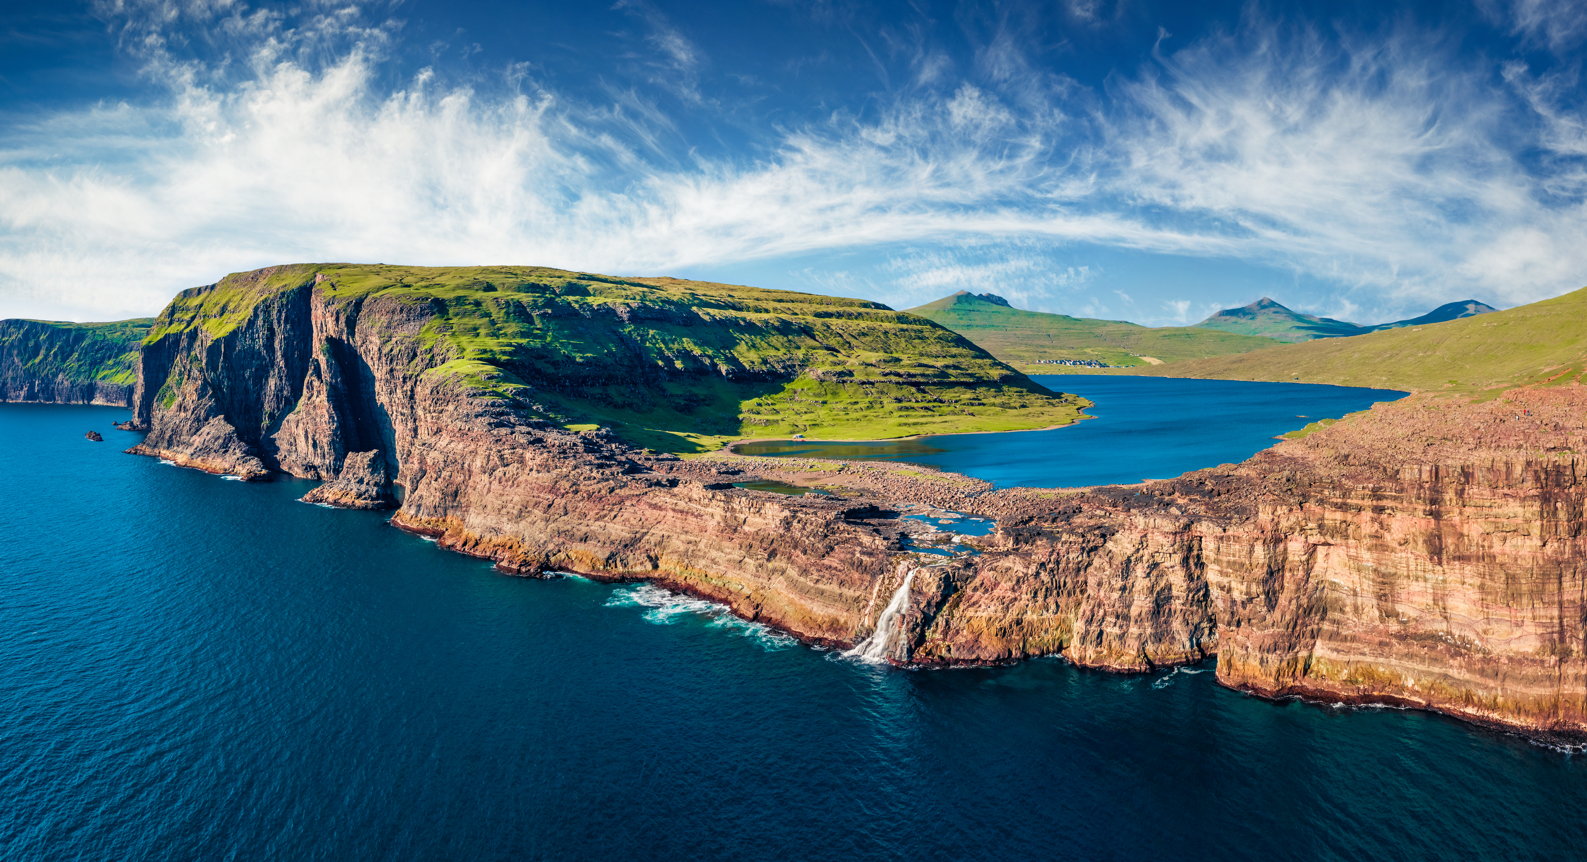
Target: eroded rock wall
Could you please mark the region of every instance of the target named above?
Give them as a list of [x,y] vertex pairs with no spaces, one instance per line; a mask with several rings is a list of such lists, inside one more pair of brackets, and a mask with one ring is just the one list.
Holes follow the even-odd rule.
[[565,569],[606,578],[647,579],[716,600],[810,641],[850,646],[872,634],[893,595],[908,581],[894,658],[917,664],[984,664],[1059,653],[1080,665],[1134,672],[1217,657],[1220,681],[1255,693],[1411,704],[1545,734],[1585,734],[1582,453],[1587,400],[1579,386],[1520,391],[1480,404],[1419,397],[1388,405],[1237,465],[1138,486],[1052,491],[973,489],[973,483],[942,483],[966,509],[997,516],[1000,528],[971,555],[945,559],[912,553],[900,541],[901,486],[894,477],[854,482],[841,499],[797,498],[735,488],[730,483],[755,476],[756,459],[681,461],[634,450],[604,432],[572,433],[539,418],[527,405],[482,389],[449,372],[446,342],[422,336],[435,306],[386,297],[338,301],[308,277],[275,292],[222,329],[177,328],[144,351],[134,420],[150,434],[135,451],[218,472],[265,479],[275,470],[326,481],[309,500],[359,508],[397,506],[393,523],[522,575]]

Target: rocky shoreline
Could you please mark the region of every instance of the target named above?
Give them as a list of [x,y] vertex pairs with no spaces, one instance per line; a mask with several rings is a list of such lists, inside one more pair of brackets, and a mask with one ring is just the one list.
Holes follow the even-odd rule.
[[[381,298],[346,303],[309,285],[264,297],[220,336],[202,327],[167,327],[143,349],[132,424],[149,436],[131,451],[253,480],[281,472],[325,482],[310,501],[357,508],[395,508],[392,524],[525,577],[565,571],[605,580],[646,581],[711,601],[808,642],[846,648],[869,638],[897,598],[886,659],[915,666],[985,665],[1058,654],[1081,666],[1136,673],[1217,658],[1220,683],[1264,696],[1416,706],[1556,740],[1587,740],[1587,689],[1582,452],[1587,452],[1587,392],[1577,385],[1515,390],[1483,402],[1415,395],[1272,448],[1247,461],[1139,485],[1073,489],[994,489],[979,480],[906,464],[763,458],[722,453],[687,459],[635,449],[604,430],[572,432],[538,416],[528,398],[505,397],[449,372],[446,344],[422,337],[433,307]],[[975,551],[948,558],[921,553],[907,506],[928,506],[996,520],[996,533],[968,541]],[[757,479],[822,489],[831,495],[794,496],[734,487]]]

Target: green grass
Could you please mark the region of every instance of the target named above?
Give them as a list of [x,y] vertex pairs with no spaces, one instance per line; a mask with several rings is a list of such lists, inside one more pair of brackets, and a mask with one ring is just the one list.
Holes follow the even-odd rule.
[[1558,297],[1504,311],[1438,323],[1274,347],[1265,350],[1153,369],[1147,373],[1157,376],[1286,381],[1472,394],[1497,391],[1520,385],[1564,385],[1580,379],[1587,365],[1587,288]]
[[135,384],[139,343],[154,321],[145,318],[105,323],[79,323],[54,321],[10,320],[0,321],[0,356],[20,367],[22,373],[36,379],[63,377],[78,382],[98,381],[126,385]]
[[1194,326],[1199,329],[1209,329],[1249,336],[1257,336],[1285,342],[1299,342],[1322,338],[1352,336],[1368,332],[1370,328],[1347,322],[1296,312],[1265,297],[1242,308],[1225,309]]
[[284,290],[301,286],[313,280],[314,268],[306,264],[274,267],[230,275],[216,284],[182,291],[163,310],[144,339],[144,343],[151,344],[170,334],[179,333],[195,327],[202,327],[211,338],[218,338],[226,334],[246,320],[259,300]]
[[1036,364],[1039,359],[1097,360],[1111,365],[1142,367],[1153,365],[1145,356],[1167,363],[1250,351],[1272,346],[1272,339],[1187,327],[1152,328],[1126,322],[1090,319],[1018,310],[963,293],[908,310],[965,336],[997,358],[1027,373],[1086,373],[1084,368]]
[[923,434],[1030,429],[1073,422],[1085,401],[1049,392],[954,333],[920,318],[867,301],[665,278],[618,278],[533,267],[426,267],[326,264],[285,266],[229,276],[215,285],[182,292],[159,318],[147,342],[200,328],[208,339],[217,339],[247,320],[258,300],[285,290],[310,287],[333,303],[391,303],[422,305],[429,320],[418,335],[422,346],[445,363],[426,373],[456,377],[476,389],[515,400],[570,428],[604,424],[641,447],[684,453],[708,450],[733,440],[801,433],[813,439],[877,439]]

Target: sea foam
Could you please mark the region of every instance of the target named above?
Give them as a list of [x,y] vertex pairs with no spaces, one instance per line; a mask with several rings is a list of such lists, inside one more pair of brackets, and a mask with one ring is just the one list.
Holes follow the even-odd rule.
[[1171,685],[1178,675],[1182,674],[1189,675],[1199,674],[1205,672],[1205,669],[1194,669],[1181,666],[1173,668],[1171,671],[1162,677],[1152,682],[1152,688],[1159,690],[1163,689]]
[[743,620],[733,615],[730,609],[722,604],[673,592],[651,584],[640,584],[616,589],[604,604],[608,607],[640,607],[646,609],[642,616],[647,622],[660,625],[669,625],[690,619],[708,618],[707,626],[731,631],[754,640],[766,650],[775,651],[797,645],[798,641],[763,624]]

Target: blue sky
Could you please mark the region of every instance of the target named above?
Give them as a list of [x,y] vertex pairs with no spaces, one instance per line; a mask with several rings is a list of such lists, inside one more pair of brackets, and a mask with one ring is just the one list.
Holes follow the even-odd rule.
[[293,261],[536,264],[612,274],[671,275],[865,297],[903,309],[961,289],[998,292],[1021,307],[1169,326],[1267,295],[1295,308],[1370,324],[1471,296],[1505,308],[1587,285],[1587,102],[1581,81],[1587,7],[1548,0],[1419,4],[1154,2],[1103,0],[992,3],[619,0],[615,3],[167,0],[0,4],[0,316],[106,319],[155,313],[176,290],[257,266]]

